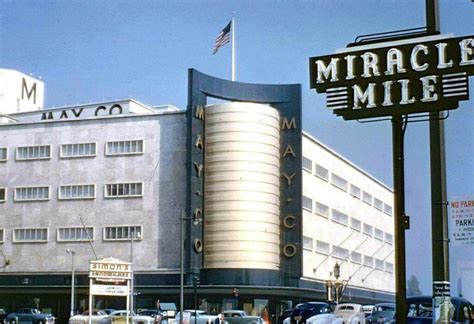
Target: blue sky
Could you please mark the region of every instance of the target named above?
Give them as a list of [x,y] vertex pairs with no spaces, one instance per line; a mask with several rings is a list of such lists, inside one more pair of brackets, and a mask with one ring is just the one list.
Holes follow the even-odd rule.
[[[230,79],[230,44],[220,49],[216,55],[211,55],[215,37],[236,11],[236,81],[256,83],[302,83],[304,129],[388,185],[392,186],[391,123],[385,122],[364,124],[344,121],[325,107],[325,97],[309,89],[308,57],[329,54],[351,42],[357,35],[425,26],[424,0],[327,0],[181,1],[16,1],[0,0],[0,67],[15,69],[41,77],[46,83],[46,107],[128,98],[133,98],[149,105],[172,104],[185,110],[187,98],[187,70],[192,67],[212,76]],[[431,293],[430,185],[428,123],[415,123],[408,126],[405,143],[406,168],[406,213],[411,216],[411,230],[407,232],[407,275],[415,274],[419,278],[423,292]],[[448,187],[448,200],[454,197],[474,195],[474,138],[473,134],[474,108],[472,99],[451,112],[446,124],[446,140]],[[459,36],[474,34],[474,2],[467,0],[440,0],[441,31]],[[459,260],[474,260],[474,248],[451,248],[451,280],[456,294],[456,265]],[[471,77],[470,93],[474,96],[473,81]]]

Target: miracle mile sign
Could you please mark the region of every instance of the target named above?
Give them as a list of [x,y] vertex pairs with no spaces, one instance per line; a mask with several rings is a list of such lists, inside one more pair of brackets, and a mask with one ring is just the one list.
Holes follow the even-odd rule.
[[327,106],[337,115],[349,120],[437,111],[457,108],[459,100],[469,100],[468,87],[468,76],[474,73],[474,35],[456,38],[450,37],[452,35],[438,35],[350,47],[340,50],[335,54],[310,58],[310,87],[318,92],[327,94]]

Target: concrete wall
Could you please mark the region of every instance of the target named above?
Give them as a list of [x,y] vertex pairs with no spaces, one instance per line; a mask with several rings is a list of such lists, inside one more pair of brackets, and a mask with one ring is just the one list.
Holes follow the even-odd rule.
[[[8,201],[0,204],[0,227],[5,229],[5,242],[0,246],[5,256],[11,260],[11,264],[4,272],[57,272],[70,271],[71,257],[65,250],[69,248],[76,252],[75,261],[78,271],[88,270],[88,261],[95,258],[89,242],[65,243],[56,241],[56,228],[66,226],[81,227],[81,217],[86,226],[95,226],[95,236],[92,245],[99,257],[111,257],[130,261],[130,241],[109,242],[103,241],[103,227],[107,225],[143,225],[143,239],[134,243],[134,261],[136,270],[160,270],[179,269],[179,219],[181,210],[185,205],[185,186],[186,126],[184,113],[161,115],[103,118],[79,121],[49,122],[30,124],[15,124],[0,126],[0,147],[9,147],[8,161],[0,164],[0,187],[8,187]],[[139,198],[104,199],[104,184],[117,182],[143,182],[144,196]],[[51,185],[51,199],[43,202],[13,202],[14,186]],[[145,149],[143,154],[126,156],[105,156],[105,142],[110,141],[144,139]],[[58,186],[67,184],[96,184],[96,198],[92,200],[58,200]],[[12,243],[12,228],[49,227],[49,239],[47,243]],[[60,144],[97,142],[97,156],[89,158],[59,159]],[[47,160],[27,161],[15,161],[15,148],[19,146],[46,145],[52,145],[52,158]]]

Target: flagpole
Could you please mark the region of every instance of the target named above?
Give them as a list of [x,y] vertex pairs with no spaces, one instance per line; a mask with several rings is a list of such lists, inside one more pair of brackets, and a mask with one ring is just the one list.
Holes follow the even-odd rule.
[[231,25],[232,29],[232,81],[235,81],[235,21],[234,17],[235,13],[234,11],[232,14],[232,21]]

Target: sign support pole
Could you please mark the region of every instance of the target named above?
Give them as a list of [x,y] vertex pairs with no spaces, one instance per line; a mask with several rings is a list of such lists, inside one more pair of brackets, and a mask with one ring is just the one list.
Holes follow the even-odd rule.
[[[447,200],[446,185],[445,143],[444,128],[444,120],[442,120],[440,112],[430,114],[429,128],[430,140],[430,158],[431,180],[431,195],[432,259],[433,281],[449,281],[449,257],[448,234]],[[439,7],[438,0],[426,0],[426,22],[428,32],[440,32],[439,15]]]
[[393,162],[394,199],[395,255],[395,278],[396,300],[396,322],[400,324],[405,324],[407,311],[406,300],[406,282],[405,239],[405,231],[408,227],[408,218],[405,214],[405,199],[404,176],[404,133],[402,115],[395,115],[392,119],[392,140]]

